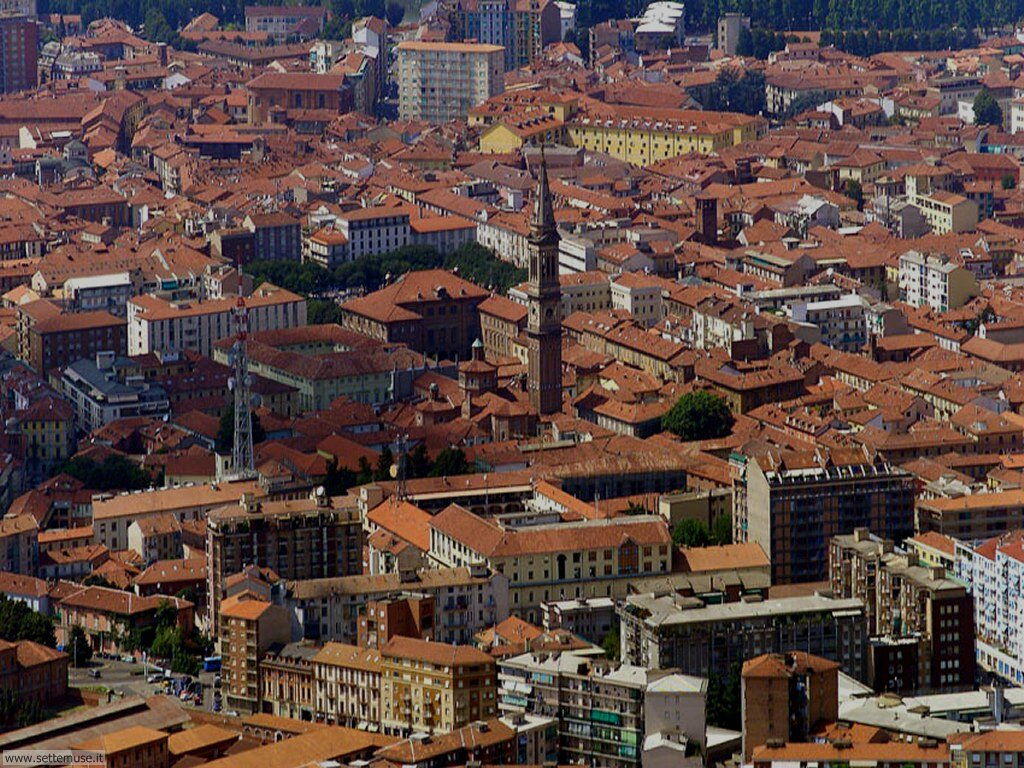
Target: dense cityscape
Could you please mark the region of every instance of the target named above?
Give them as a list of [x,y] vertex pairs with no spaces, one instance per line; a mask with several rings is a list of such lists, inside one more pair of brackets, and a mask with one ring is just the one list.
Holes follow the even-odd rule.
[[0,761],[5,765],[104,765],[110,768],[553,768],[1021,768],[1024,755],[1024,2],[958,0],[650,0],[326,0],[320,5],[251,5],[206,1],[0,0],[0,658]]

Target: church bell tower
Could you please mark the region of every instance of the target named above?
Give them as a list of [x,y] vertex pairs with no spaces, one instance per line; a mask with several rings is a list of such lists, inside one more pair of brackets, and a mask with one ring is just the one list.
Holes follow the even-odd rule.
[[542,146],[539,176],[529,236],[529,274],[525,290],[527,295],[528,385],[531,406],[542,416],[558,412],[562,409],[561,314],[561,296],[558,275],[558,250],[559,240],[548,183],[546,163]]

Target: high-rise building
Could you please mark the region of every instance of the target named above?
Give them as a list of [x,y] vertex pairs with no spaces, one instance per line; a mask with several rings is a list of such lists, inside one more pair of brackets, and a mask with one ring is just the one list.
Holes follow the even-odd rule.
[[6,93],[36,88],[38,79],[37,62],[38,29],[36,23],[25,15],[14,13],[0,13],[0,79],[0,92]]
[[937,691],[950,691],[973,687],[975,682],[975,656],[974,603],[965,585],[947,576],[943,566],[922,564],[915,553],[897,550],[892,541],[871,536],[867,529],[858,528],[851,534],[832,538],[829,557],[832,592],[838,596],[857,598],[864,603],[869,636],[867,664],[869,685],[878,690],[904,694]]
[[494,661],[489,655],[471,646],[456,646],[412,638],[395,636],[381,648],[381,726],[386,733],[406,735],[414,731],[429,733],[447,733],[475,721],[493,717],[496,713],[496,671]]
[[257,599],[247,593],[230,597],[224,601],[221,607],[221,621],[218,637],[221,653],[226,707],[252,713],[258,711],[261,694],[261,677],[260,660],[274,644],[287,642],[290,637],[290,623],[287,611],[282,607]]
[[528,65],[543,52],[545,46],[561,40],[561,13],[554,0],[516,0],[513,9],[513,21],[515,33],[515,64],[520,67]]
[[705,737],[705,704],[707,681],[666,670],[651,670],[574,653],[526,653],[499,661],[499,707],[504,715],[524,714],[555,717],[557,721],[560,764],[583,764],[603,768],[637,768],[648,763],[648,751],[671,740],[680,743],[703,749]]
[[504,48],[505,71],[515,69],[516,41],[514,19],[513,15],[515,0],[457,0],[453,9],[451,36],[453,40],[473,40],[482,43],[500,46]]
[[539,179],[529,237],[529,277],[524,289],[527,297],[528,382],[531,405],[542,415],[559,412],[562,406],[561,326],[561,296],[558,266],[559,237],[555,221],[545,162],[542,149]]
[[357,508],[345,506],[340,502],[347,497],[328,498],[320,487],[308,499],[263,502],[245,493],[239,503],[212,510],[207,516],[207,576],[211,625],[216,631],[220,602],[224,598],[225,578],[254,563],[270,568],[283,579],[331,578],[361,573],[362,549],[364,538]]
[[838,717],[838,678],[839,664],[828,659],[801,652],[764,654],[743,663],[741,677],[742,747],[744,762],[749,761],[754,748],[775,740],[787,742],[806,742],[816,724],[834,722]]
[[685,673],[704,677],[727,676],[734,666],[760,653],[805,652],[823,656],[841,664],[845,672],[861,680],[865,674],[866,623],[862,601],[850,598],[838,599],[819,592],[812,595],[763,600],[759,598],[721,604],[677,594],[659,596],[650,593],[629,595],[619,609],[622,660],[626,662],[654,669],[674,667]]
[[733,500],[734,540],[759,543],[771,560],[773,583],[794,583],[820,581],[827,578],[829,541],[833,536],[852,533],[856,527],[866,527],[898,543],[914,533],[914,504],[916,489],[913,477],[901,468],[868,455],[864,449],[819,449],[815,451],[792,451],[771,447],[734,459]]
[[489,44],[412,41],[404,41],[398,45],[399,117],[404,120],[416,120],[434,123],[445,123],[455,120],[465,120],[470,109],[504,91],[504,47]]
[[719,50],[729,55],[736,55],[741,30],[746,29],[749,33],[751,22],[750,17],[739,13],[731,12],[723,15],[718,21],[717,38],[717,45]]

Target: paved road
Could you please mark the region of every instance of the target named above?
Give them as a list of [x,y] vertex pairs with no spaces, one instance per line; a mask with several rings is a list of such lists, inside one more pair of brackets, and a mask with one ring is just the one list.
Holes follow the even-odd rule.
[[[119,695],[138,695],[147,697],[166,692],[162,683],[147,683],[147,676],[158,670],[151,664],[146,668],[140,663],[128,663],[118,660],[94,658],[87,667],[80,669],[72,668],[70,672],[70,683],[77,687],[104,687]],[[211,709],[213,701],[213,691],[214,673],[200,672],[199,679],[203,686],[204,699],[202,708]],[[89,673],[93,670],[99,670],[100,678],[95,678]]]

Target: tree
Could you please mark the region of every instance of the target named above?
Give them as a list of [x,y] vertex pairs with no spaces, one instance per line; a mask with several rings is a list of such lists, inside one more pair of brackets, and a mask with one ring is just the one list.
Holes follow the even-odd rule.
[[72,629],[69,641],[64,650],[69,653],[72,666],[77,667],[82,667],[88,664],[92,657],[92,648],[84,632],[81,627],[76,626]]
[[720,396],[704,391],[697,391],[684,394],[664,416],[662,422],[662,427],[687,441],[721,438],[729,434],[734,422],[734,418],[726,401]]
[[10,688],[0,689],[0,730],[7,730],[24,727],[38,722],[44,719],[46,715],[38,701],[24,699],[18,691]]
[[340,324],[343,317],[343,313],[340,307],[336,302],[318,299],[309,299],[307,302],[307,324],[312,325],[330,324],[333,323]]
[[727,675],[713,674],[709,675],[706,699],[706,715],[708,724],[732,730],[741,730],[740,714],[741,710],[740,691],[740,680],[741,670],[739,662],[734,662]]
[[385,16],[390,26],[395,27],[399,26],[404,18],[405,12],[404,6],[397,2],[391,1],[385,3]]
[[439,477],[466,474],[473,471],[467,460],[464,451],[458,448],[448,447],[443,449],[436,458],[432,469],[430,475],[434,477]]
[[374,474],[374,480],[387,480],[392,479],[391,473],[391,469],[394,464],[394,456],[390,448],[385,446],[378,456],[377,465]]
[[722,513],[714,518],[711,525],[710,536],[711,543],[718,545],[726,545],[732,543],[732,520],[730,515],[726,513]]
[[[221,416],[216,443],[216,452],[223,455],[232,453],[234,441],[234,404]],[[265,431],[261,426],[258,415],[252,412],[252,436],[254,445],[264,441],[266,437]]]
[[765,81],[762,71],[748,70],[739,75],[732,69],[723,69],[718,75],[714,83],[708,88],[702,104],[706,109],[718,111],[732,111],[752,115],[756,115],[764,111],[766,105],[765,98]]
[[859,181],[849,177],[844,184],[844,194],[849,198],[855,201],[858,210],[862,210],[864,201],[863,189]]
[[982,125],[1001,126],[1003,117],[1001,107],[989,89],[983,87],[976,96],[973,103],[974,121],[976,125]]
[[689,548],[704,547],[710,545],[710,534],[706,524],[699,520],[687,518],[678,522],[672,532],[673,542],[678,546]]
[[619,660],[621,651],[619,626],[616,624],[607,632],[602,640],[601,645],[605,653],[608,658],[615,661]]
[[86,488],[99,491],[116,490],[141,490],[153,485],[153,477],[125,456],[113,453],[99,462],[87,457],[77,456],[69,460],[59,469],[59,473],[67,474],[82,481]]
[[754,55],[754,44],[753,37],[749,28],[741,24],[737,39],[736,53],[740,56],[750,57]]
[[405,465],[406,478],[418,478],[427,476],[430,472],[432,467],[432,463],[429,458],[425,444],[420,443],[406,456]]
[[6,595],[0,594],[0,639],[12,642],[27,640],[51,647],[56,647],[56,639],[52,620],[48,617],[31,609],[27,604],[19,600],[10,599]]

